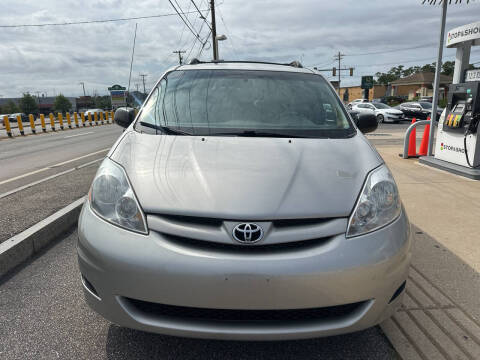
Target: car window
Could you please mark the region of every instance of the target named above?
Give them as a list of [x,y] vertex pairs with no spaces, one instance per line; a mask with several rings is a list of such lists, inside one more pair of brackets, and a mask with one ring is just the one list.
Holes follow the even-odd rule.
[[363,104],[358,104],[357,107],[360,108],[367,108],[367,105]]
[[382,103],[375,103],[374,106],[378,109],[388,109],[391,107],[387,105]]
[[199,70],[175,71],[167,75],[165,93],[162,106],[166,126],[186,128],[189,133],[197,135],[209,134],[213,135],[228,132],[242,133],[246,131],[271,132],[299,136],[351,136],[355,131],[343,107],[328,83],[320,76],[313,74],[271,71],[243,70],[225,70]]
[[431,109],[432,108],[432,104],[428,102],[421,102],[420,104],[422,108],[429,109]]
[[158,97],[159,92],[158,88],[156,88],[151,95],[147,101],[144,105],[139,116],[139,120],[137,121],[144,123],[153,125],[157,125],[156,116],[156,105]]

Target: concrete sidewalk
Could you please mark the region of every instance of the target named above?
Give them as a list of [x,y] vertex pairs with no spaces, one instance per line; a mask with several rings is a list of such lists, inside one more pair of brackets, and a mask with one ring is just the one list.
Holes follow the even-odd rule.
[[398,146],[376,146],[378,150],[393,173],[399,187],[400,195],[405,206],[412,223],[416,225],[455,254],[467,264],[480,273],[480,181],[472,180],[440,170],[419,164],[418,159],[402,159],[397,155],[401,152]]
[[412,230],[415,239],[413,259],[402,308],[390,319],[382,324],[382,328],[393,345],[403,359],[480,359],[480,235],[477,230],[480,216],[480,182],[468,179],[419,164],[417,159],[402,159],[398,155],[400,149],[398,145],[377,145],[376,147],[393,173],[399,187],[400,195],[412,224]]

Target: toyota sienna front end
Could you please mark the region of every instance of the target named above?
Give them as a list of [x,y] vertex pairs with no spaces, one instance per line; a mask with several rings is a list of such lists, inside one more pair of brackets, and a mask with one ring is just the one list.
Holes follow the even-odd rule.
[[411,256],[409,223],[399,197],[397,186],[389,170],[342,105],[330,84],[319,74],[303,68],[274,64],[225,62],[185,65],[170,70],[161,77],[134,120],[128,111],[117,110],[116,121],[127,127],[99,168],[79,218],[78,260],[86,300],[90,307],[110,321],[121,326],[169,335],[205,338],[255,340],[294,339],[342,334],[371,327],[388,318],[401,302]]

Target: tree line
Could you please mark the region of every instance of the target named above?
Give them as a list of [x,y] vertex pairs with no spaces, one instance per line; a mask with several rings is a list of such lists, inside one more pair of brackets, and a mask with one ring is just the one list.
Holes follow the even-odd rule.
[[[383,85],[387,85],[392,82],[401,78],[409,76],[419,72],[435,72],[436,62],[431,63],[422,66],[412,66],[407,68],[403,65],[399,65],[391,68],[388,72],[377,72],[375,75],[376,79],[374,80],[376,84]],[[455,63],[454,61],[445,61],[442,65],[441,70],[441,74],[449,76],[453,76],[454,71]],[[474,65],[470,64],[469,69],[475,69]]]
[[[5,105],[0,105],[0,114],[24,113],[27,114],[38,114],[38,103],[34,96],[28,93],[24,93],[21,99],[19,100],[18,105],[13,101],[11,100],[4,104]],[[64,94],[60,94],[55,97],[54,104],[54,109],[55,111],[64,113],[69,111],[72,107],[72,105],[68,98],[63,95]],[[108,95],[106,96],[97,96],[93,99],[94,101],[94,105],[96,108],[107,109],[111,109],[111,99]]]

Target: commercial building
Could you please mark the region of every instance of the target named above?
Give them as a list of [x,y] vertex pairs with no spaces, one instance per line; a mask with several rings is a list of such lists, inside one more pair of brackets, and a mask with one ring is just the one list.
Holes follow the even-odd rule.
[[[363,90],[359,84],[358,86],[340,87],[340,97],[344,102],[348,102],[352,101],[356,99],[360,99],[364,98],[364,88]],[[386,96],[387,86],[383,85],[374,85],[369,91],[369,95],[368,99],[370,100]]]
[[[430,72],[419,72],[394,81],[389,84],[391,88],[389,95],[394,96],[405,96],[410,100],[416,97],[429,96],[433,96],[434,77],[436,73]],[[441,74],[440,77],[439,98],[440,100],[446,98],[448,90],[448,86],[452,83],[452,78],[453,77]]]

